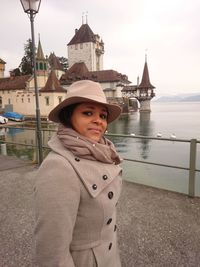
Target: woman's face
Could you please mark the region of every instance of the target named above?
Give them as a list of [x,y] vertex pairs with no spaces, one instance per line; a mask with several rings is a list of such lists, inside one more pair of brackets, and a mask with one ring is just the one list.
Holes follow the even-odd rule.
[[108,114],[107,110],[103,105],[95,103],[89,102],[85,103],[82,103],[75,107],[75,108],[71,117],[71,122],[73,129],[77,131],[80,134],[94,141],[98,142],[101,138],[107,128],[107,120]]

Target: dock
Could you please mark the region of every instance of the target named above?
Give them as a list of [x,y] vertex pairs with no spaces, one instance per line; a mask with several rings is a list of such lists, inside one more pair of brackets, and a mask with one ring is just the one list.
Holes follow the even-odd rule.
[[[154,267],[183,266],[196,267],[200,266],[200,197],[191,198],[183,194],[168,191],[124,181],[121,197],[117,207],[118,211],[118,238],[122,264],[122,267]],[[36,267],[34,260],[34,250],[33,231],[34,221],[33,198],[33,187],[37,166],[28,161],[21,160],[14,157],[0,156],[0,262],[0,267]]]

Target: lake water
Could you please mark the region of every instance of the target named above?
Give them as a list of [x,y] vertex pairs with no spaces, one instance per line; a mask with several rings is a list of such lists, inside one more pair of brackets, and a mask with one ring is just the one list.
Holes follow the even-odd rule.
[[[124,115],[118,120],[110,125],[109,124],[108,133],[131,134],[157,137],[157,133],[161,133],[163,138],[170,138],[172,133],[179,139],[190,139],[195,138],[200,140],[200,102],[193,102],[165,103],[151,102],[152,113],[142,113],[136,112],[129,115]],[[189,167],[189,143],[181,143],[173,141],[167,141],[117,137],[111,138],[115,144],[119,153],[124,158],[128,158],[172,165],[185,167]],[[123,161],[124,179],[138,183],[144,184],[179,192],[188,193],[188,171],[156,166],[152,165]],[[9,129],[4,136],[1,129],[2,138],[13,142],[17,142],[29,144],[35,144],[34,132],[21,129]],[[19,157],[29,156],[29,160],[33,155],[31,147],[24,148],[20,146],[9,149],[9,153],[17,155]],[[196,171],[196,195],[200,195],[200,173]],[[196,168],[200,170],[200,143],[197,146],[197,155]],[[43,136],[43,143],[46,144],[52,133],[48,130]]]
[[[200,102],[194,102],[164,103],[152,102],[151,106],[152,110],[151,114],[138,112],[122,117],[116,122],[110,125],[109,132],[113,132],[117,133],[143,135],[156,137],[159,132],[163,138],[170,138],[171,134],[175,134],[178,139],[190,139],[194,138],[200,140]],[[112,138],[116,146],[122,157],[134,159],[185,167],[189,167],[189,143],[181,143],[170,141],[135,139],[121,138]],[[137,163],[132,163],[126,161],[123,163],[124,175],[127,180],[133,181],[135,182],[179,192],[186,193],[188,192],[188,171]],[[196,171],[196,195],[200,195],[200,173]],[[200,143],[197,146],[197,153],[196,168],[200,170]]]

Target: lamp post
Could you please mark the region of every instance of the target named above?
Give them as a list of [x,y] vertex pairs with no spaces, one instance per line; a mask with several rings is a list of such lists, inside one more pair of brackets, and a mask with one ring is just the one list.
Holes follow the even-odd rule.
[[37,140],[38,146],[39,164],[41,164],[43,159],[42,146],[41,124],[40,111],[39,104],[38,89],[36,71],[36,63],[35,46],[34,27],[34,18],[36,14],[39,10],[41,2],[41,0],[20,0],[25,13],[27,13],[30,19],[31,28],[32,44],[33,65],[34,78],[35,92],[36,114],[36,124]]

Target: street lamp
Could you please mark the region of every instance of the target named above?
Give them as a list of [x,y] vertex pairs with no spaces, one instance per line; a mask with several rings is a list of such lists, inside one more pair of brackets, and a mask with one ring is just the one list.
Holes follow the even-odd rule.
[[34,78],[35,92],[36,113],[36,125],[37,139],[39,154],[38,152],[39,158],[39,164],[41,164],[43,159],[42,146],[41,124],[40,112],[39,105],[38,88],[37,84],[36,67],[36,63],[35,46],[34,27],[34,18],[36,14],[39,10],[41,2],[41,0],[20,0],[25,13],[27,13],[30,19],[31,27],[32,45],[33,65]]

